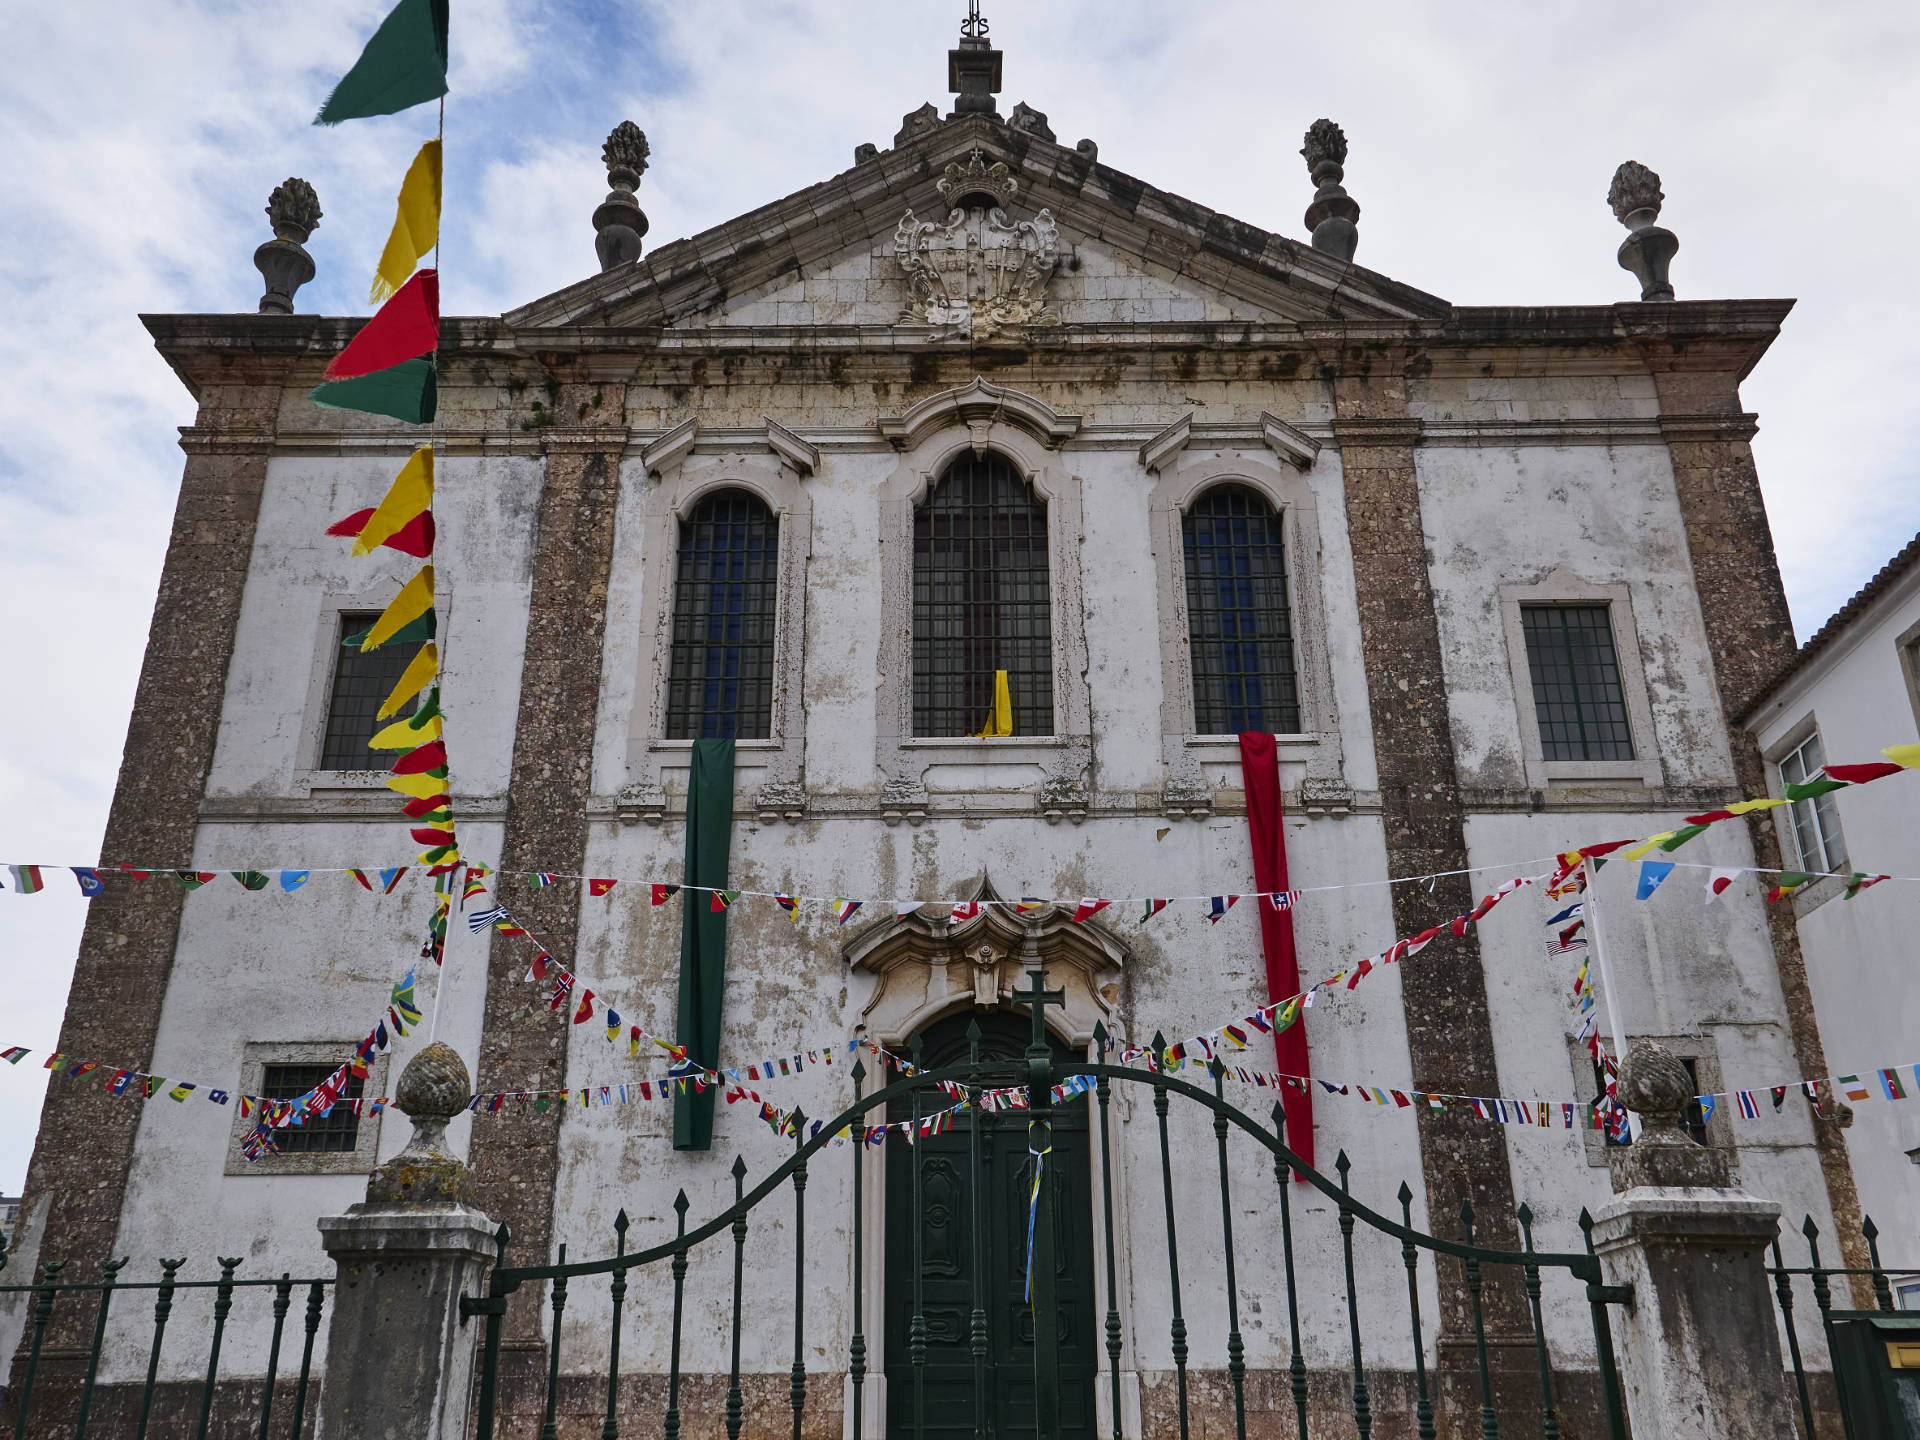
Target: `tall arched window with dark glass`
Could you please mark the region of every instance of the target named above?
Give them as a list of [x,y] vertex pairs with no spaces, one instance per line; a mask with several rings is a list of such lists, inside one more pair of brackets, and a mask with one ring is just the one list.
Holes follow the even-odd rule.
[[760,498],[741,490],[723,490],[702,498],[681,522],[675,588],[665,734],[670,739],[718,738],[765,739],[771,734],[778,555],[778,522]]
[[994,719],[995,671],[1008,671],[1014,735],[1053,735],[1053,661],[1046,505],[1005,458],[990,452],[964,455],[949,466],[915,514],[913,589],[913,734],[922,737],[958,737],[982,733]]
[[1185,575],[1196,734],[1234,734],[1251,731],[1287,734],[1299,732],[1300,714],[1282,538],[1282,517],[1256,490],[1230,484],[1210,489],[1195,501],[1183,518]]

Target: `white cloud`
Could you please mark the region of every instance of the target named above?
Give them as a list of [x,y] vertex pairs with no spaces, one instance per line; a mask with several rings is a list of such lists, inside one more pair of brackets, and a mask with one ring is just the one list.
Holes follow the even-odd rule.
[[[1920,316],[1908,258],[1920,211],[1905,163],[1920,140],[1920,10],[1891,2],[1811,11],[1784,2],[1576,6],[1170,6],[1137,0],[1031,0],[988,7],[1006,57],[1003,110],[1022,98],[1045,112],[1063,141],[1093,136],[1106,163],[1246,221],[1299,237],[1310,190],[1297,149],[1307,123],[1328,114],[1347,128],[1364,264],[1461,304],[1601,303],[1633,298],[1604,196],[1615,164],[1636,157],[1664,175],[1681,297],[1798,296],[1800,305],[1743,392],[1764,425],[1755,447],[1798,626],[1809,632],[1920,525],[1913,334]],[[11,620],[3,654],[12,703],[0,707],[0,859],[90,860],[103,827],[179,473],[172,437],[193,407],[135,319],[136,312],[252,309],[267,190],[291,173],[313,181],[327,215],[311,246],[321,270],[300,308],[360,314],[400,173],[433,122],[430,110],[319,131],[307,122],[389,1],[119,0],[119,4],[15,7],[0,68],[0,375],[0,605]],[[945,56],[962,6],[713,0],[612,9],[582,0],[462,0],[455,8],[444,267],[449,310],[494,313],[594,272],[590,213],[604,192],[597,148],[613,122],[635,118],[655,146],[642,194],[656,247],[845,169],[858,142],[889,143],[903,113],[944,96]],[[7,1044],[53,1043],[83,911],[64,882],[41,898],[0,897],[0,952],[11,962]],[[23,1177],[41,1071],[0,1067],[0,1189]]]

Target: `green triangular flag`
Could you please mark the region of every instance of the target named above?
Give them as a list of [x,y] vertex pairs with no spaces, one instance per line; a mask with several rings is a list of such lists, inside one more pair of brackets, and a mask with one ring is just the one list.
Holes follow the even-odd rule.
[[1661,844],[1659,848],[1665,852],[1671,853],[1708,828],[1706,825],[1687,825],[1678,830],[1671,838]]
[[[437,620],[435,611],[429,610],[388,638],[383,644],[394,645],[431,640],[435,638],[437,630]],[[371,630],[371,626],[343,637],[342,648],[359,650]]]
[[231,872],[236,880],[244,886],[248,891],[258,891],[266,888],[269,883],[269,877],[262,872],[250,870]]
[[401,0],[366,44],[359,59],[333,90],[315,119],[317,125],[332,125],[348,119],[392,114],[447,94],[449,0]]
[[319,406],[388,416],[413,424],[430,424],[437,411],[436,376],[431,358],[421,357],[365,376],[323,383],[310,392],[309,398]]

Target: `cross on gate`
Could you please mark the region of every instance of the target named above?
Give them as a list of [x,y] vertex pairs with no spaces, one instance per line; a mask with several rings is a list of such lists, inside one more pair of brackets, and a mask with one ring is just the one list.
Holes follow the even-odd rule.
[[1031,1048],[1044,1051],[1047,1046],[1044,1007],[1054,1005],[1064,1009],[1066,998],[1064,989],[1045,989],[1045,968],[1032,968],[1026,971],[1032,989],[1025,991],[1014,989],[1009,992],[1009,999],[1017,1003],[1026,1003],[1031,1007],[1032,1025]]

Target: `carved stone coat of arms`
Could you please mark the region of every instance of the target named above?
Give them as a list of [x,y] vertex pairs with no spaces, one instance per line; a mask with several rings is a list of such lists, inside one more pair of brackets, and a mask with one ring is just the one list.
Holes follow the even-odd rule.
[[952,162],[937,187],[951,209],[945,222],[921,221],[908,209],[895,232],[895,253],[907,276],[910,300],[901,320],[947,328],[955,338],[986,338],[998,332],[1032,325],[1060,323],[1058,312],[1048,307],[1046,291],[1058,254],[1058,230],[1049,210],[1042,208],[1029,220],[1010,221],[1005,208],[1017,191],[1018,181],[1003,162],[988,164],[977,149],[966,163]]

